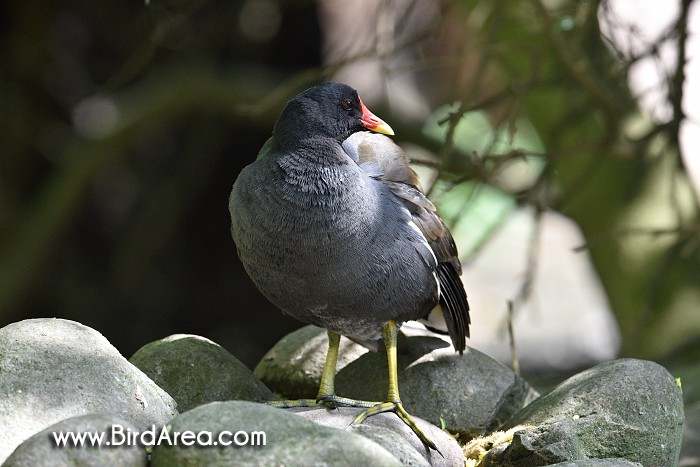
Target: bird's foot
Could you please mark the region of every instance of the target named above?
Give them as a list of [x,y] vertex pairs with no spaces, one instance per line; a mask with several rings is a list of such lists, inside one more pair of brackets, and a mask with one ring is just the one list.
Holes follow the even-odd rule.
[[369,401],[357,400],[338,396],[334,394],[330,394],[328,395],[320,395],[315,399],[278,400],[270,401],[266,402],[266,404],[273,407],[282,408],[314,407],[321,406],[331,409],[339,407],[372,408],[380,403]]
[[370,408],[376,406],[377,402],[357,400],[338,396],[334,394],[329,395],[321,395],[316,399],[317,405],[322,405],[328,408],[346,407],[365,408]]
[[266,404],[267,405],[278,408],[286,408],[309,407],[315,407],[317,404],[315,399],[297,399],[295,400],[277,400],[267,401]]
[[418,426],[411,416],[404,408],[401,402],[393,402],[389,401],[387,402],[379,403],[363,411],[353,420],[352,424],[354,425],[362,423],[368,417],[382,413],[391,412],[395,413],[418,437],[422,441],[424,445],[436,451],[442,456],[442,454],[437,447],[434,442],[429,439]]

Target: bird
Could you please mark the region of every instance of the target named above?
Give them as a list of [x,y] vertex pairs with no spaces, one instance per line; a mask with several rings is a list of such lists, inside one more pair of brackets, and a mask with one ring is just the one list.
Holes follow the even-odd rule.
[[[234,183],[229,200],[231,232],[241,263],[260,292],[286,315],[327,330],[329,345],[316,399],[269,402],[278,407],[318,405],[365,408],[353,421],[355,425],[378,413],[394,412],[428,447],[437,450],[436,445],[422,432],[401,402],[398,385],[396,354],[398,330],[403,323],[414,320],[423,322],[429,329],[449,335],[456,351],[463,355],[470,327],[469,304],[460,276],[462,271],[454,239],[432,203],[421,190],[406,153],[389,136],[395,135],[391,127],[366,107],[355,89],[342,83],[325,82],[305,90],[287,102],[255,161],[243,168]],[[388,361],[388,392],[384,402],[359,401],[336,395],[334,385],[339,343],[342,335],[375,350],[383,339]]]

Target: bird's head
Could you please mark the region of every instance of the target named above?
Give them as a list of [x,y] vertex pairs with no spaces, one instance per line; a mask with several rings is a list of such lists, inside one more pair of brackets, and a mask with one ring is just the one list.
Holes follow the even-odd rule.
[[390,126],[371,112],[363,103],[356,90],[344,84],[332,82],[326,82],[308,89],[289,101],[276,123],[274,133],[274,138],[279,145],[287,146],[303,139],[318,137],[330,138],[340,143],[356,132],[368,130],[389,135],[395,134]]

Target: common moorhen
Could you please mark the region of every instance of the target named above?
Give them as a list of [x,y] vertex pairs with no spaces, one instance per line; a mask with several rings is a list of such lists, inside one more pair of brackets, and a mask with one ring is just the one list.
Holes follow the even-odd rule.
[[[329,347],[316,400],[280,401],[272,405],[287,407],[313,404],[364,407],[353,423],[359,423],[372,414],[393,411],[429,446],[436,450],[435,444],[422,433],[400,402],[397,379],[396,348],[398,326],[408,320],[421,320],[432,329],[449,333],[455,350],[462,354],[469,334],[469,305],[460,277],[461,269],[454,240],[432,204],[418,188],[418,180],[403,150],[382,134],[393,135],[393,129],[367,109],[353,88],[333,82],[314,86],[289,101],[275,124],[273,135],[262,148],[256,161],[244,168],[236,180],[229,201],[233,236],[242,264],[260,291],[286,314],[328,330]],[[340,334],[374,348],[382,336],[388,357],[389,385],[387,400],[381,404],[338,397],[333,389]]]

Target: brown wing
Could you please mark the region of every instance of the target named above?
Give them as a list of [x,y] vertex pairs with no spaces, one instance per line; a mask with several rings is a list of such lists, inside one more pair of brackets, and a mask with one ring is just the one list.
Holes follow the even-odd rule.
[[469,307],[465,290],[459,276],[462,272],[454,239],[446,226],[437,213],[434,205],[418,188],[418,177],[411,168],[407,154],[387,136],[363,132],[354,134],[342,144],[350,156],[373,177],[381,181],[396,196],[402,201],[411,214],[413,222],[424,236],[438,263],[436,273],[440,288],[440,307],[431,311],[425,318],[430,323],[436,322],[432,313],[442,313],[446,329],[441,329],[428,325],[435,330],[449,333],[455,348],[461,355],[466,347],[466,339],[469,335]]

